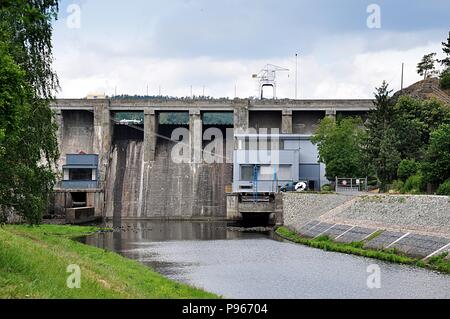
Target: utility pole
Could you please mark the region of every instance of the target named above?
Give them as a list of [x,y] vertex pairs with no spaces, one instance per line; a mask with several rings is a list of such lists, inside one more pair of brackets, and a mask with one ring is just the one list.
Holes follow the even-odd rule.
[[234,89],[234,97],[236,100],[237,96],[237,84],[235,84]]
[[404,64],[402,61],[402,65],[401,78],[401,92],[403,92],[404,78]]
[[149,95],[149,86],[147,83],[146,94],[147,98]]
[[161,96],[161,86],[159,84],[159,96]]
[[203,94],[202,94],[204,98],[205,96],[205,86],[203,86]]
[[191,84],[190,89],[190,94],[192,100],[193,98],[193,89]]
[[295,61],[296,65],[295,70],[295,99],[298,99],[298,53],[296,53],[295,56]]

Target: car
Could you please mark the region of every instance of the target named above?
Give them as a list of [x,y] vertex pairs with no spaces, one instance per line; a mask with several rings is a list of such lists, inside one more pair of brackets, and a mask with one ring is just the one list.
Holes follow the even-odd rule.
[[290,182],[285,185],[282,187],[280,189],[281,192],[300,192],[307,191],[308,189],[308,182],[304,181],[297,181],[295,182]]

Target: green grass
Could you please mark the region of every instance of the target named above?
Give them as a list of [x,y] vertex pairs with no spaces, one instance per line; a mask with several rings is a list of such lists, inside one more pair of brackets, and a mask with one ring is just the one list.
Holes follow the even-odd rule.
[[[133,299],[150,298],[175,298],[179,299],[190,298],[217,298],[218,296],[193,287],[170,280],[135,261],[123,257],[118,254],[83,244],[72,239],[75,237],[82,236],[99,230],[94,227],[60,226],[53,225],[31,226],[8,226],[0,227],[0,298],[129,298]],[[66,283],[67,278],[70,274],[66,272],[67,266],[73,264],[79,265],[81,269],[81,289],[68,289]]]
[[378,259],[386,261],[407,264],[414,264],[418,261],[416,259],[405,256],[389,251],[370,250],[363,248],[363,242],[343,243],[333,242],[329,237],[323,236],[313,239],[302,237],[296,233],[284,227],[279,227],[276,231],[277,234],[282,237],[293,242],[328,251],[332,251]]
[[[423,268],[427,268],[450,274],[450,260],[447,258],[449,254],[444,254],[431,258],[427,261],[425,261],[407,256],[395,249],[383,250],[364,249],[364,242],[344,243],[333,242],[329,237],[323,236],[313,239],[303,237],[285,227],[280,227],[276,229],[276,234],[285,239],[293,242],[324,250],[349,254],[367,257],[390,262],[413,265]],[[383,231],[379,231],[372,235],[368,240],[372,239],[380,235]]]
[[444,272],[449,273],[450,273],[450,261],[448,258],[448,253],[444,253],[438,256],[432,257],[428,260],[428,266],[433,269]]
[[379,236],[383,231],[381,230],[376,232],[364,242],[343,243],[333,242],[328,236],[323,236],[313,239],[303,237],[285,227],[280,227],[275,231],[280,237],[293,242],[324,250],[344,253],[367,257],[395,263],[414,265],[418,267],[431,269],[450,274],[450,261],[448,258],[448,253],[446,253],[433,257],[426,261],[406,256],[401,252],[395,249],[383,250],[364,249],[364,243]]

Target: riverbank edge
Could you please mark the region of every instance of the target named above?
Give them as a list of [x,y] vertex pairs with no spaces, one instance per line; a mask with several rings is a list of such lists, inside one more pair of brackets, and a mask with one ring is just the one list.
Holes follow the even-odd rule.
[[[16,225],[2,225],[0,231],[0,298],[63,299],[69,298],[80,299],[113,299],[117,298],[136,299],[215,299],[220,297],[212,293],[171,280],[140,263],[122,256],[114,252],[83,244],[74,239],[104,230],[91,226],[44,225],[38,226]],[[81,272],[81,289],[68,289],[67,284],[67,279],[70,275],[67,267],[74,264],[79,265]]]
[[[418,267],[441,272],[441,273],[450,274],[450,260],[446,259],[447,255],[445,253],[431,258],[426,261],[420,259],[407,256],[394,249],[388,250],[380,250],[364,248],[363,246],[365,241],[349,243],[342,243],[333,241],[327,236],[321,236],[317,238],[310,238],[304,237],[287,227],[283,226],[275,227],[275,234],[282,238],[291,242],[327,251],[336,252],[364,257],[395,263],[415,266]],[[380,233],[376,234],[367,239],[369,240],[373,239]]]

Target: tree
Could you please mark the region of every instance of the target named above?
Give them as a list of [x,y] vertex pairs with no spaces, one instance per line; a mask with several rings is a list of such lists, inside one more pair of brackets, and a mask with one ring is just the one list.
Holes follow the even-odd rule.
[[390,126],[394,128],[399,138],[398,149],[403,159],[414,159],[419,160],[422,158],[429,141],[430,133],[442,124],[446,123],[450,123],[450,109],[441,102],[435,99],[427,100],[421,100],[406,96],[402,96],[393,107],[393,112]]
[[375,109],[369,115],[367,126],[368,131],[367,140],[367,146],[366,150],[377,175],[381,183],[381,189],[385,190],[387,184],[394,180],[396,176],[398,165],[401,160],[401,155],[398,150],[399,144],[399,137],[396,131],[392,128],[396,113],[394,106],[390,103],[390,91],[386,82],[383,82],[379,88],[376,88],[375,97]]
[[450,124],[445,124],[431,133],[430,141],[424,161],[422,165],[422,169],[426,182],[438,185],[450,178]]
[[39,223],[48,204],[48,198],[53,189],[55,178],[54,169],[58,154],[56,135],[57,128],[49,104],[58,87],[57,78],[51,67],[52,55],[51,35],[52,31],[52,22],[56,15],[58,8],[57,0],[7,0],[0,2],[0,108],[1,112],[0,123],[0,213],[9,208],[21,215],[30,223]]
[[447,68],[450,68],[450,31],[448,37],[447,42],[442,42],[443,50],[446,56],[443,60],[440,60],[440,63]]
[[431,53],[426,55],[422,58],[421,62],[418,63],[417,67],[417,71],[419,75],[424,76],[424,79],[431,76],[436,73],[435,65],[436,59],[436,53]]
[[337,176],[342,177],[355,177],[367,176],[367,166],[364,162],[364,155],[363,144],[365,140],[366,132],[363,126],[363,121],[359,118],[345,118],[336,122],[334,119],[326,117],[321,121],[317,131],[312,140],[313,143],[318,145],[319,155],[319,161],[326,164],[326,177],[331,180]]
[[407,160],[402,160],[399,164],[397,172],[397,176],[400,180],[405,181],[410,177],[415,175],[418,173],[419,169],[419,163],[418,163],[414,160],[415,159],[411,160],[405,159]]

